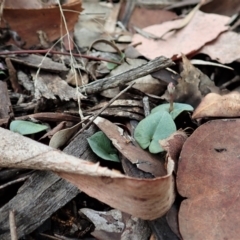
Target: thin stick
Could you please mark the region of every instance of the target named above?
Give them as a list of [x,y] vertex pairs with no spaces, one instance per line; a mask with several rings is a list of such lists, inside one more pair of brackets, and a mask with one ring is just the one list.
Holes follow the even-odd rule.
[[240,77],[238,76],[236,76],[227,82],[223,84],[219,87],[220,89],[221,90],[222,90],[233,83],[239,82],[240,81]]
[[[55,54],[67,55],[71,55],[71,53],[66,52],[62,52],[49,49],[46,49],[42,50],[21,50],[5,52],[0,52],[0,55],[4,55],[21,54],[35,54],[39,53],[44,54],[50,53]],[[92,60],[101,61],[103,61],[113,63],[120,65],[121,63],[113,60],[109,60],[104,58],[91,56],[82,54],[72,53],[72,55],[76,57],[80,57]]]
[[132,81],[138,78],[143,77],[151,73],[170,66],[175,65],[170,59],[166,58],[167,57],[160,56],[140,66],[133,68],[129,70],[113,76],[101,79],[99,81],[95,81],[80,87],[80,89],[79,89],[81,93],[92,94],[111,88],[122,86],[123,86],[127,83]]
[[73,138],[71,138],[69,142],[73,140],[87,128],[91,125],[96,118],[107,108],[118,98],[129,89],[136,83],[134,82],[133,82],[124,89],[108,102],[108,104],[104,106],[104,107],[99,110],[99,112],[94,115],[88,123],[73,136]]
[[14,210],[10,210],[9,215],[9,222],[10,230],[11,240],[18,240],[16,228],[15,215]]
[[24,176],[26,177],[19,178],[15,180],[14,180],[2,185],[0,185],[0,190],[4,188],[14,184],[17,183],[24,181],[30,177],[28,176]]

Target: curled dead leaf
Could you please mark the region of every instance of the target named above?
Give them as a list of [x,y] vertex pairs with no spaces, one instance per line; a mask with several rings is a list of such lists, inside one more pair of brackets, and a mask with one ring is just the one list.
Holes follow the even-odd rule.
[[165,176],[152,179],[137,179],[126,176],[115,170],[110,170],[93,163],[65,154],[57,150],[7,130],[0,128],[0,167],[8,167],[45,170],[57,172],[61,177],[69,181],[85,192],[89,195],[109,205],[122,211],[143,219],[152,220],[164,215],[170,208],[175,199],[174,186],[174,179],[172,174],[174,165],[174,162],[169,162],[168,172]]
[[193,119],[201,118],[206,117],[236,117],[240,116],[240,93],[239,93],[235,91],[228,94],[222,96],[218,94],[214,93],[210,93],[204,97],[202,101],[198,107],[197,107],[192,116]]
[[187,135],[184,131],[180,130],[178,130],[166,139],[162,140],[159,141],[160,145],[164,148],[163,149],[167,151],[168,158],[175,162],[175,170],[177,169],[178,161],[178,160],[182,147],[188,136]]
[[[209,42],[213,40],[222,32],[226,31],[229,28],[226,25],[229,20],[229,17],[219,15],[215,14],[206,14],[198,10],[188,25],[174,33],[169,33],[164,37],[167,41],[148,39],[138,34],[133,35],[133,44],[139,42],[143,43],[136,48],[141,54],[150,59],[153,59],[158,56],[164,56],[175,59],[180,57],[180,53],[187,55],[196,51]],[[145,28],[143,30],[149,33],[156,35],[156,32],[158,37],[172,29],[176,28],[182,21],[182,19],[177,19],[179,20],[165,22],[161,24],[157,25],[153,25]]]

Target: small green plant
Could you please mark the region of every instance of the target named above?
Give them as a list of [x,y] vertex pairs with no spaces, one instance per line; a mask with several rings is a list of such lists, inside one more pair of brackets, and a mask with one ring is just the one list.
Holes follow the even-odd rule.
[[170,98],[170,103],[162,104],[151,110],[151,114],[141,121],[140,121],[135,130],[134,134],[134,138],[143,149],[149,148],[150,153],[157,153],[165,151],[159,144],[159,140],[162,140],[168,137],[177,130],[176,126],[174,121],[176,117],[184,111],[193,111],[193,107],[187,104],[177,103],[173,103],[173,94],[175,90],[174,85],[170,83],[168,87]]
[[49,128],[46,125],[33,123],[33,122],[21,120],[15,120],[11,122],[10,126],[10,130],[14,132],[16,132],[22,135],[25,135],[34,134],[45,130]]
[[116,149],[113,146],[111,142],[105,134],[101,131],[97,132],[87,139],[88,142],[92,150],[96,155],[105,160],[113,161],[115,162],[119,162],[119,159],[117,153],[118,153]]

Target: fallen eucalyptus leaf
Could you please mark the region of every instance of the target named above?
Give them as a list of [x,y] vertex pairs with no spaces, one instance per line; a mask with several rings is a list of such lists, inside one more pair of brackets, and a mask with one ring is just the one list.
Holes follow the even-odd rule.
[[206,117],[236,117],[240,116],[240,93],[234,91],[230,93],[222,96],[218,94],[214,93],[210,93],[204,97],[202,101],[198,107],[197,107],[192,116],[193,120],[194,119]]
[[240,219],[239,215],[240,207],[239,194],[240,174],[239,176],[240,168],[239,160],[240,152],[240,119],[221,119],[207,122],[196,129],[190,137],[185,142],[181,151],[176,180],[178,192],[185,199],[181,202],[178,219],[179,223],[179,229],[183,240],[201,240],[205,239],[209,240],[224,239],[239,239],[240,229],[238,228]]
[[167,163],[167,172],[164,176],[151,179],[138,179],[126,176],[115,170],[110,170],[93,163],[65,154],[60,151],[39,143],[28,138],[2,128],[0,128],[0,167],[34,169],[55,171],[63,178],[74,184],[85,193],[115,208],[139,218],[151,220],[164,215],[170,208],[175,198],[175,192],[174,179],[172,174],[174,163],[171,161]]
[[49,143],[49,146],[57,149],[65,145],[76,133],[82,126],[82,122],[79,123],[69,128],[63,129],[55,133],[52,137]]

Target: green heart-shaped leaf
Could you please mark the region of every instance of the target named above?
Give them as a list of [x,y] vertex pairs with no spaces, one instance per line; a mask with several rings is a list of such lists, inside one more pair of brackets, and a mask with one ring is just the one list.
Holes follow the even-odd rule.
[[[173,103],[173,109],[170,113],[170,114],[172,117],[172,119],[175,119],[178,115],[184,111],[192,111],[194,110],[192,106],[188,104],[178,103]],[[159,111],[161,112],[165,110],[165,111],[169,112],[170,104],[171,103],[165,103],[167,104],[162,104],[152,109],[151,114],[155,113]]]
[[87,140],[91,148],[96,155],[105,160],[116,161],[114,162],[119,162],[119,157],[118,159],[117,151],[113,146],[111,142],[105,134],[101,131],[99,131],[92,135],[91,137],[87,138]]
[[167,111],[163,110],[164,111],[158,111],[154,113],[152,113],[144,119],[140,121],[135,130],[134,137],[140,146],[145,150],[148,146],[151,153],[158,153],[164,151],[164,149],[160,146],[159,141],[168,137],[174,132],[176,131],[176,126],[171,116]]
[[11,122],[10,126],[10,130],[14,132],[16,132],[22,135],[25,135],[34,134],[45,130],[49,128],[46,125],[38,124],[28,121],[20,120],[15,120]]

